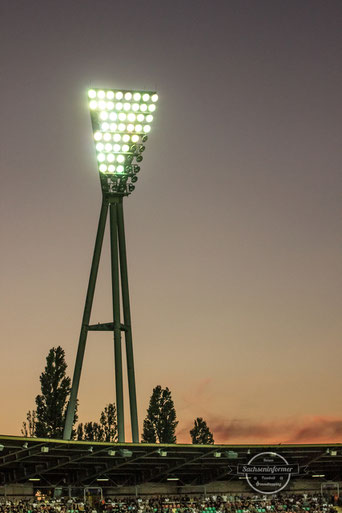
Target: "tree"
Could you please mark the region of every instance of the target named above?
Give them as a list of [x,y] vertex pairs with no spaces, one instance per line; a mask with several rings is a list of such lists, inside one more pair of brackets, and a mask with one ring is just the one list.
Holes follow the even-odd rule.
[[23,436],[28,437],[33,437],[35,436],[36,426],[36,411],[34,410],[29,410],[27,413],[26,417],[26,421],[23,422],[21,432]]
[[79,423],[76,429],[76,436],[75,434],[76,440],[84,440],[84,430],[83,423]]
[[86,422],[84,425],[84,437],[83,439],[87,441],[103,441],[103,430],[101,426],[96,422]]
[[114,403],[108,403],[105,407],[101,414],[99,423],[95,422],[86,422],[85,424],[81,423],[77,426],[76,435],[76,440],[96,441],[113,442],[117,442],[117,420],[116,407]]
[[194,426],[192,430],[190,430],[190,434],[192,439],[192,444],[214,444],[213,435],[209,429],[206,422],[203,418],[198,418],[194,420]]
[[[59,346],[56,348],[51,348],[46,359],[46,364],[45,369],[40,376],[41,390],[41,394],[36,396],[35,402],[37,406],[36,413],[35,435],[38,437],[55,438],[62,438],[68,398],[71,389],[70,385],[71,381],[66,375],[67,365],[65,361],[65,351]],[[75,414],[74,423],[78,415]]]
[[101,412],[100,421],[100,425],[102,426],[103,432],[104,442],[117,442],[118,437],[117,428],[117,417],[116,408],[114,403],[110,403],[104,407],[104,411]]
[[143,428],[143,442],[152,443],[175,443],[176,439],[175,430],[178,424],[176,417],[176,413],[170,390],[166,386],[165,390],[159,385],[154,388],[151,396],[149,406],[147,410],[147,415],[144,421]]

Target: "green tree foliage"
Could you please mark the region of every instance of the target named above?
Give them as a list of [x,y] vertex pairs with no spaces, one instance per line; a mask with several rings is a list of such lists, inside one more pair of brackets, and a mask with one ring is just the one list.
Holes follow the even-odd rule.
[[118,436],[117,419],[117,415],[116,408],[114,403],[110,403],[106,405],[100,416],[100,424],[102,428],[103,432],[103,437],[105,442],[117,442]]
[[176,413],[170,390],[166,386],[165,390],[159,385],[154,388],[151,396],[149,406],[147,410],[147,415],[144,421],[142,442],[150,443],[175,443],[176,439],[175,430],[178,424],[176,417]]
[[95,422],[87,422],[84,424],[80,423],[77,427],[76,434],[76,439],[79,440],[93,441],[116,442],[117,440],[117,419],[116,408],[114,403],[108,403],[105,407],[101,414],[99,423]]
[[26,417],[26,421],[23,422],[21,432],[23,436],[28,437],[33,437],[35,436],[36,428],[36,411],[34,410],[30,410],[29,412],[28,410]]
[[206,422],[203,418],[196,418],[194,421],[194,426],[192,430],[190,430],[191,439],[193,444],[214,444],[213,435],[209,429]]
[[[70,378],[66,376],[67,365],[65,361],[65,352],[59,345],[57,348],[51,348],[46,359],[46,364],[44,372],[40,375],[41,394],[37,396],[35,400],[37,406],[37,410],[29,410],[26,415],[26,421],[23,422],[21,432],[25,436],[31,437],[62,438],[67,405],[70,391]],[[74,418],[74,425],[77,420],[78,401],[77,400]],[[76,433],[73,429],[71,438],[75,438]]]
[[76,434],[75,436],[76,440],[84,440],[84,428],[83,423],[79,423],[76,429]]
[[84,440],[89,441],[103,441],[103,430],[101,426],[98,423],[94,422],[86,422],[84,425]]
[[35,402],[37,407],[36,412],[35,436],[39,437],[54,438],[62,438],[67,404],[70,391],[70,379],[66,374],[67,365],[65,361],[65,351],[59,346],[56,348],[51,348],[46,359],[46,364],[45,369],[40,376],[41,394],[36,396]]

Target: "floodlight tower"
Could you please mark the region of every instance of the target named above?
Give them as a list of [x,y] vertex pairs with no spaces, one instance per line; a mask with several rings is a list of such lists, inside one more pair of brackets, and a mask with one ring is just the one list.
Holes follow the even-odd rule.
[[[125,336],[128,382],[132,435],[133,442],[139,442],[136,394],[131,321],[123,209],[123,198],[133,192],[142,160],[142,156],[152,123],[158,95],[153,91],[109,90],[90,89],[88,93],[91,120],[102,193],[102,202],[90,274],[75,364],[71,391],[63,434],[63,439],[70,439],[73,423],[88,331],[112,331],[114,336],[115,376],[117,417],[118,425],[118,442],[125,442],[122,358],[121,331]],[[113,312],[113,322],[102,323],[94,325],[89,325],[108,211],[109,209]],[[121,300],[123,309],[123,323],[121,319]]]

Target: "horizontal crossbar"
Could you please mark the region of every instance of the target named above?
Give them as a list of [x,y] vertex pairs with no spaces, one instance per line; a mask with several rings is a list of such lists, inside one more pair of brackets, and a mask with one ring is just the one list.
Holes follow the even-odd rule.
[[[100,323],[86,326],[87,330],[90,331],[114,331],[114,323],[112,322],[108,322],[110,323]],[[120,327],[121,331],[127,331],[127,327],[123,324],[120,324]]]

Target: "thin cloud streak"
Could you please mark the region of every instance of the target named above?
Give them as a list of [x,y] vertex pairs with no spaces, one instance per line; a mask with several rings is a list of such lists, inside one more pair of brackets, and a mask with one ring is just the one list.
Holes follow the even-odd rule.
[[[213,417],[206,419],[209,427],[213,434],[216,443],[268,443],[272,444],[277,443],[326,443],[341,442],[342,438],[342,418],[321,417],[310,417],[295,420],[287,419],[276,421],[267,421],[255,422],[250,420],[240,419],[226,420]],[[189,431],[193,426],[189,424],[178,432],[177,442],[189,442]]]

